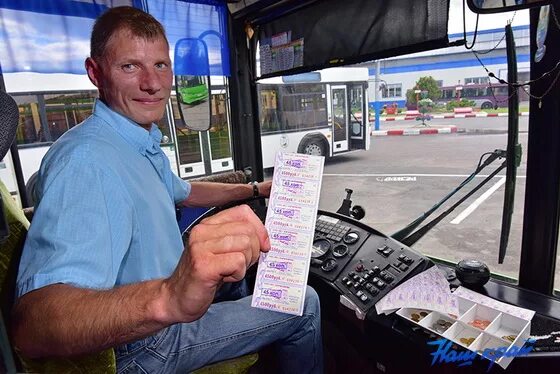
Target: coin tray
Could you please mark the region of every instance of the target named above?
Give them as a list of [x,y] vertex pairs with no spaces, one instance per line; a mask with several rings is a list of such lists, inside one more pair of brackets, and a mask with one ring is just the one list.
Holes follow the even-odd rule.
[[[506,312],[457,296],[459,315],[446,314],[435,311],[413,308],[401,308],[396,313],[402,318],[435,334],[443,337],[469,350],[477,352],[480,356],[485,349],[497,349],[503,347],[507,350],[514,346],[521,348],[529,337],[531,322],[515,316]],[[495,361],[505,369],[514,357],[501,357]],[[438,330],[433,326],[439,322],[443,324],[442,320],[452,325],[447,328]],[[421,317],[417,322],[412,318],[412,314],[417,314]],[[464,339],[475,338],[468,344]],[[487,324],[479,323],[487,320]],[[421,312],[426,315],[422,317]]]

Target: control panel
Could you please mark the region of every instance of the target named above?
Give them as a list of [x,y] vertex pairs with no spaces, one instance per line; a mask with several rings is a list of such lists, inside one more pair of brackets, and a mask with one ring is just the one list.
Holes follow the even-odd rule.
[[335,287],[363,312],[369,311],[384,296],[394,287],[406,279],[424,269],[428,259],[401,243],[349,217],[329,212],[319,211],[317,217],[310,269],[310,273],[322,279],[333,283]]

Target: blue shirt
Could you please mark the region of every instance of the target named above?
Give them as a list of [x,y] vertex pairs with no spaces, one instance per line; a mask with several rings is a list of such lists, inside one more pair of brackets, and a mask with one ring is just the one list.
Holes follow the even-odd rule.
[[185,199],[190,191],[190,185],[172,173],[168,160],[159,145],[162,134],[155,125],[148,131],[107,107],[103,102],[97,100],[92,116],[63,135],[48,151],[41,165],[37,186],[37,195],[40,199],[27,237],[21,260],[17,283],[17,296],[50,284],[63,283],[85,288],[107,289],[126,284],[169,276],[175,268],[183,250],[182,238],[176,219],[175,204]]

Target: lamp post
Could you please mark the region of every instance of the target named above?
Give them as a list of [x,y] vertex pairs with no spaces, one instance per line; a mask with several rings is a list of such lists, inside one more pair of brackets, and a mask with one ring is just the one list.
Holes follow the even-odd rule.
[[463,88],[462,86],[456,86],[455,91],[456,89],[457,95],[456,93],[457,97],[457,101],[460,101],[461,97],[461,92]]

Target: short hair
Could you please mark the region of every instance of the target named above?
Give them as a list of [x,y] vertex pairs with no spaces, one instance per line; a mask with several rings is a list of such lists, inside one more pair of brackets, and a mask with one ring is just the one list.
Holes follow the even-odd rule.
[[158,37],[163,37],[167,44],[169,44],[162,24],[151,15],[139,9],[128,6],[113,7],[102,14],[95,22],[92,31],[90,45],[90,56],[95,59],[103,56],[107,45],[113,35],[120,30],[128,30],[134,36],[150,40],[154,39]]

